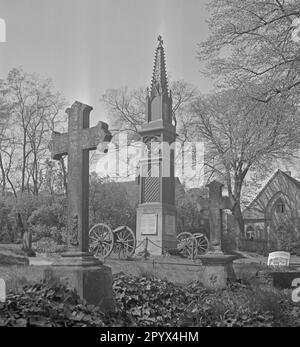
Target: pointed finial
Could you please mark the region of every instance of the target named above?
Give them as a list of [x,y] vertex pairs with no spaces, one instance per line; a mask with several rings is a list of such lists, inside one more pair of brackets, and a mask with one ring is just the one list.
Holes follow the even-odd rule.
[[161,35],[159,35],[157,39],[159,43],[159,46],[162,46],[163,44],[163,40]]
[[150,90],[151,96],[157,95],[161,95],[167,93],[168,93],[168,86],[166,70],[165,61],[165,56],[162,37],[160,34],[157,39],[158,39],[159,43],[157,49],[156,47],[155,55],[153,71]]

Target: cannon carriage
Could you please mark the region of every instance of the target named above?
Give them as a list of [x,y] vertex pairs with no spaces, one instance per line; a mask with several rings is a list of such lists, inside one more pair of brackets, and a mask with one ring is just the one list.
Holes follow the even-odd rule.
[[121,259],[126,259],[132,256],[134,253],[136,245],[136,240],[135,235],[131,228],[127,226],[120,226],[113,230],[106,224],[102,223],[98,223],[91,228],[89,232],[89,251],[97,257],[104,259],[113,253],[117,255]]
[[[125,225],[116,228],[112,230],[109,225],[102,223],[97,223],[89,230],[89,251],[99,258],[105,259],[106,258],[113,254],[120,259],[127,259],[134,255],[136,245],[136,239],[135,234],[131,228]],[[185,231],[178,234],[177,239],[177,250],[185,257],[194,259],[201,255],[205,254],[208,250],[209,246],[209,242],[206,236],[201,233],[193,233]]]
[[194,233],[193,233],[185,231],[180,233],[177,236],[177,248],[181,254],[185,257],[193,259],[197,258],[199,256],[203,255],[207,253],[209,248],[209,241],[207,237],[203,234],[198,232]]

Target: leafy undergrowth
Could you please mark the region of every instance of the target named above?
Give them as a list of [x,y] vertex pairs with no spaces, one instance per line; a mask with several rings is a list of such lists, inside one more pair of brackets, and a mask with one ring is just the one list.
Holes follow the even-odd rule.
[[85,305],[80,301],[76,293],[59,284],[47,285],[49,284],[40,283],[29,286],[24,286],[22,292],[16,294],[12,293],[8,294],[5,303],[0,303],[0,326],[99,326],[104,326],[102,319],[102,314],[98,307]]
[[96,307],[82,303],[74,292],[58,284],[52,285],[41,283],[24,287],[22,292],[17,294],[13,293],[8,294],[6,303],[0,303],[0,325],[5,326],[94,326],[98,327],[113,326],[269,326],[292,325],[293,320],[290,314],[299,315],[299,308],[291,307],[288,294],[268,288],[253,288],[240,284],[235,284],[227,289],[215,292],[206,290],[196,282],[185,285],[177,285],[157,278],[137,277],[126,275],[121,273],[114,276],[113,286],[116,306],[115,312],[105,315]]

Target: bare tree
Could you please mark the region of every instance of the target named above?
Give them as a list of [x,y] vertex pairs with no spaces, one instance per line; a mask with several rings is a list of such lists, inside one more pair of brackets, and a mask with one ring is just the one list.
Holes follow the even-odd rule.
[[19,69],[14,69],[9,72],[6,84],[6,100],[11,106],[11,125],[14,131],[9,135],[14,136],[14,142],[17,147],[17,151],[15,153],[18,164],[15,169],[19,172],[19,180],[20,184],[18,188],[22,194],[26,190],[32,190],[33,194],[37,195],[41,184],[42,170],[46,168],[44,159],[46,153],[51,131],[55,123],[61,121],[59,112],[66,103],[59,93],[53,91],[51,80],[43,80],[35,75],[26,73]]
[[[139,139],[138,130],[139,126],[146,122],[146,88],[141,88],[130,91],[127,87],[122,87],[118,89],[110,89],[105,92],[100,99],[104,104],[113,123],[112,126],[112,131],[118,132],[125,131],[130,135],[130,141]],[[186,113],[189,103],[196,97],[198,93],[196,88],[190,84],[182,80],[172,82],[170,88],[172,90],[173,108],[173,119],[175,124],[178,125],[178,133],[183,126],[181,121],[184,113]]]
[[204,97],[200,97],[193,104],[191,109],[192,117],[189,125],[191,129],[190,134],[204,140],[206,146],[205,155],[205,166],[212,171],[214,176],[222,180],[227,186],[229,195],[235,202],[232,211],[242,232],[243,229],[243,219],[241,211],[241,195],[245,178],[250,170],[267,172],[271,162],[275,159],[292,157],[295,150],[299,148],[300,124],[299,116],[293,103],[285,102],[275,99],[266,104],[250,98],[241,91],[233,90],[222,91]]
[[0,182],[2,186],[2,194],[5,195],[6,187],[6,180],[5,165],[3,160],[3,156],[1,150],[7,148],[7,141],[8,143],[7,134],[7,130],[9,122],[10,108],[6,101],[5,102],[5,97],[6,91],[4,86],[6,85],[4,83],[1,79],[0,84],[0,168],[1,176]]
[[209,24],[211,35],[207,40],[199,45],[198,57],[200,61],[208,63],[206,73],[216,78],[220,83],[244,89],[252,98],[265,102],[278,95],[287,95],[299,94],[300,80],[300,45],[291,38],[295,29],[292,24],[300,15],[300,2],[296,0],[212,0],[208,7],[211,13]]
[[[47,149],[51,131],[55,125],[63,121],[63,116],[60,115],[60,111],[65,104],[64,100],[61,95],[53,90],[51,80],[47,79],[45,80],[36,75],[27,73],[20,69],[12,69],[5,80],[1,81],[0,90],[0,113],[5,111],[6,117],[6,122],[0,125],[0,171],[2,179],[2,190],[4,191],[9,188],[13,192],[17,207],[19,199],[25,191],[31,194],[38,195],[39,190],[43,182],[46,168]],[[17,224],[22,236],[26,230],[26,228],[20,212],[17,208],[16,214]]]
[[59,161],[55,161],[53,160],[47,159],[45,163],[46,169],[44,176],[44,181],[43,183],[46,190],[50,192],[50,193],[53,198],[56,194],[63,195],[61,194],[67,195],[67,171],[65,163],[65,158],[61,157]]
[[[140,126],[146,122],[146,88],[142,88],[130,90],[126,87],[122,87],[114,90],[111,89],[107,90],[100,100],[103,102],[113,123],[111,129],[112,133],[116,136],[122,132],[126,132],[128,144],[133,146],[135,142],[140,140],[140,136],[138,132]],[[178,140],[183,144],[188,138],[188,131],[186,125],[189,120],[188,112],[189,104],[195,99],[198,94],[197,89],[192,85],[182,80],[170,82],[170,88],[172,91],[173,106],[172,111],[173,124],[177,126],[176,130],[179,135]],[[128,173],[129,176],[136,174],[137,168],[131,167]],[[120,150],[118,141],[114,141],[114,137],[112,141],[115,145],[117,151]],[[181,152],[177,150],[177,156],[182,156]]]

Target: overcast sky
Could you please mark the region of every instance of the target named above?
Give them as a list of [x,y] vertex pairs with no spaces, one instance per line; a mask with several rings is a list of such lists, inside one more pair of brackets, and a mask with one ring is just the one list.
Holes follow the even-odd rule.
[[197,43],[205,39],[208,34],[206,19],[208,15],[205,9],[205,3],[209,0],[0,0],[0,17],[6,21],[7,43],[0,43],[0,78],[5,78],[10,68],[22,66],[26,72],[38,72],[41,76],[52,78],[56,88],[63,93],[70,104],[77,99],[94,107],[92,114],[92,124],[99,120],[109,121],[99,101],[99,97],[106,89],[127,86],[131,88],[150,85],[155,50],[158,33],[163,36],[166,52],[167,70],[173,79],[183,79],[198,86],[202,92],[207,92],[211,86],[208,80],[204,79],[199,72],[200,66],[196,58]]

